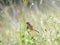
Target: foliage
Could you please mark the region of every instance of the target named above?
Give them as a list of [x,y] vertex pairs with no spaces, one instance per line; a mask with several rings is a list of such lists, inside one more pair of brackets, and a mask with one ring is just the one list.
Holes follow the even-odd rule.
[[[0,45],[60,45],[60,16],[59,13],[60,15],[59,11],[56,10],[57,7],[55,8],[50,5],[52,3],[48,2],[47,1],[47,0],[42,4],[36,2],[39,2],[41,0],[36,1],[36,0],[31,1],[29,0],[23,0],[21,1],[22,3],[20,5],[16,4],[16,6],[14,2],[14,5],[12,2],[12,5],[6,6],[4,8],[2,7],[3,8],[0,12]],[[31,32],[29,28],[28,30],[27,27],[26,22],[32,23],[31,24],[35,30],[36,29],[38,31],[40,32],[38,33],[36,32],[31,30]],[[33,3],[33,11],[32,8],[28,8],[27,5],[30,7]],[[6,3],[10,0],[4,0],[6,1],[2,0]],[[16,1],[19,2],[17,0],[13,0],[16,2]],[[29,1],[29,5],[28,3]]]

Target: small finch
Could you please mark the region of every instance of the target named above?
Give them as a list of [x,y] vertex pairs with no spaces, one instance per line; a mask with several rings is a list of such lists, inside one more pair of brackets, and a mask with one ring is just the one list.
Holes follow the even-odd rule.
[[39,33],[37,30],[33,29],[33,26],[28,22],[26,22],[27,26],[27,30],[28,29],[35,31]]

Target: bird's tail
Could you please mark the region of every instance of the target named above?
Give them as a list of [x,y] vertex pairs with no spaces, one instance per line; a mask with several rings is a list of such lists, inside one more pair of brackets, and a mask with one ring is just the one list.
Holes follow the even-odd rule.
[[38,33],[40,32],[36,30],[33,31],[36,31]]

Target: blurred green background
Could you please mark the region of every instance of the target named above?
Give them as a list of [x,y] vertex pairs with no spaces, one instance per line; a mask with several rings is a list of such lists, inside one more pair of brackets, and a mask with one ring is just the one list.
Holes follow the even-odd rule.
[[[60,45],[60,0],[0,0],[0,45]],[[38,31],[40,32],[38,33],[34,31],[30,31],[30,29],[27,29],[26,21],[27,22],[29,22],[33,27],[35,29]]]

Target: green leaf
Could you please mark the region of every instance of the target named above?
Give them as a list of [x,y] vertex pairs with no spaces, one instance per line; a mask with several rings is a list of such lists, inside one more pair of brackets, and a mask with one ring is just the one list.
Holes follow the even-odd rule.
[[60,42],[60,38],[59,36],[56,40],[59,44]]
[[21,37],[24,38],[25,36],[23,33]]

